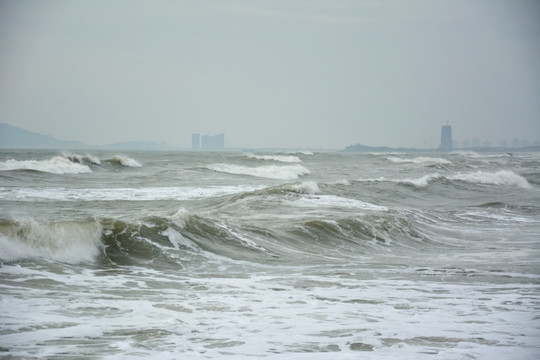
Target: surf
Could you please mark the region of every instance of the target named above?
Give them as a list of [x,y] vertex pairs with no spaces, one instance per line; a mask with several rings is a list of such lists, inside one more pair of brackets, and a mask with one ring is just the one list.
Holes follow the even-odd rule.
[[300,177],[312,173],[308,169],[301,165],[285,165],[281,166],[275,165],[269,165],[252,167],[226,163],[219,163],[206,166],[208,169],[217,172],[240,175],[245,175],[264,178],[280,180],[294,180]]

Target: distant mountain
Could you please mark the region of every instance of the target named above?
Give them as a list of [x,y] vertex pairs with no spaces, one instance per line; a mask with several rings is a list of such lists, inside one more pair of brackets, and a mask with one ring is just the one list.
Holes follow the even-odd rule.
[[44,135],[30,131],[4,123],[0,123],[0,149],[14,148],[17,149],[99,149],[122,150],[172,150],[177,148],[166,145],[162,143],[156,143],[140,141],[135,141],[119,143],[101,146],[87,145],[83,143],[75,141],[66,141],[60,140],[48,135]]
[[72,149],[89,148],[89,146],[80,142],[72,141],[66,141],[60,140],[48,135],[44,135],[26,130],[18,127],[3,123],[0,123],[0,148],[23,148],[36,149],[40,148],[49,149]]

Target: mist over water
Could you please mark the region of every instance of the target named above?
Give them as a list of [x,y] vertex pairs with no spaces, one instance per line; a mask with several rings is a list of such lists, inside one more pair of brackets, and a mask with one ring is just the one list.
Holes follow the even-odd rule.
[[0,152],[0,290],[2,294],[0,345],[4,357],[18,359],[71,357],[92,359],[177,358],[204,359],[229,358],[310,359],[412,359],[459,358],[483,359],[532,358],[540,356],[540,243],[540,153],[503,154],[464,152],[424,154],[391,153],[298,153],[125,152],[65,153],[21,150]]

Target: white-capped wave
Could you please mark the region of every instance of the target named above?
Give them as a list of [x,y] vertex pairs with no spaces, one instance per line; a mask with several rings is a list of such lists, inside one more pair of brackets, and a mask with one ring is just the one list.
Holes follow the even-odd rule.
[[450,180],[458,180],[467,182],[471,183],[488,184],[499,185],[516,186],[529,189],[532,187],[526,179],[522,176],[517,174],[510,170],[500,170],[493,173],[488,172],[480,171],[469,173],[457,174],[449,177]]
[[478,153],[474,151],[468,151],[459,150],[451,152],[451,154],[469,158],[476,158],[474,159],[483,158],[493,158],[504,157],[508,157],[512,156],[511,154],[507,153],[492,153],[488,154],[484,153]]
[[177,225],[181,228],[184,228],[187,220],[188,220],[190,214],[189,213],[185,208],[180,208],[179,210],[172,215],[168,216],[168,219],[175,223]]
[[386,207],[373,204],[359,200],[353,199],[332,195],[318,195],[314,196],[309,196],[303,197],[293,202],[295,206],[305,207],[324,208],[350,209],[363,210],[384,211],[388,210]]
[[452,175],[442,175],[438,173],[428,174],[416,179],[408,179],[398,180],[398,182],[409,183],[421,187],[425,187],[431,182],[437,179],[442,179],[462,181],[470,183],[481,184],[515,186],[528,189],[533,188],[523,176],[517,174],[510,170],[500,170],[496,172],[487,172],[481,171],[465,173],[460,173]]
[[298,164],[281,166],[271,165],[254,167],[250,167],[224,163],[210,165],[206,168],[213,171],[233,174],[244,175],[274,179],[287,180],[294,180],[303,175],[310,174],[310,171],[304,167]]
[[394,156],[393,156],[385,158],[388,160],[395,163],[404,163],[425,164],[451,164],[451,161],[441,158],[426,157],[406,158],[402,158]]
[[96,222],[79,223],[73,222],[42,223],[31,219],[16,221],[10,226],[0,227],[0,258],[5,261],[12,261],[27,258],[42,258],[71,263],[91,262],[100,254],[100,248],[101,226]]
[[416,179],[406,178],[408,179],[398,180],[398,182],[407,183],[420,187],[424,187],[428,185],[430,182],[434,180],[442,177],[440,174],[436,173],[432,174],[428,174]]
[[298,163],[302,162],[297,156],[289,155],[263,155],[247,154],[246,156],[249,158],[253,159],[271,161],[275,161],[289,163]]
[[319,187],[317,183],[312,181],[305,181],[307,182],[302,182],[286,184],[281,185],[279,188],[286,190],[287,190],[301,194],[317,194],[321,192]]
[[8,200],[27,201],[46,201],[50,200],[59,201],[148,201],[171,200],[184,200],[197,199],[229,195],[250,191],[259,190],[264,187],[258,186],[247,186],[239,185],[237,186],[190,187],[150,187],[146,188],[142,187],[138,188],[92,188],[88,189],[66,188],[18,188],[12,189],[4,188],[0,188],[0,199]]
[[0,170],[8,171],[13,170],[31,170],[56,174],[72,174],[89,173],[93,171],[86,165],[70,161],[68,158],[61,156],[56,156],[46,160],[23,160],[21,161],[12,159],[4,162],[0,162]]
[[129,157],[125,155],[117,155],[106,161],[112,163],[119,164],[123,166],[130,167],[142,167],[142,164],[141,164],[136,160]]
[[97,157],[93,156],[89,154],[84,155],[63,153],[62,156],[73,162],[77,162],[82,164],[86,163],[90,163],[96,165],[100,165],[101,163],[100,159]]
[[307,150],[294,150],[290,151],[286,151],[283,153],[292,154],[299,154],[307,156],[312,156],[315,154],[311,151]]

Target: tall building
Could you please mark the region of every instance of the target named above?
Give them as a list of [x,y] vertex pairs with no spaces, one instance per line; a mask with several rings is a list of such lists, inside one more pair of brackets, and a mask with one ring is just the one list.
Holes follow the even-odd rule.
[[224,148],[224,134],[223,133],[213,136],[203,135],[201,138],[201,148],[205,150],[223,150]]
[[196,150],[200,149],[200,134],[198,133],[193,133],[192,136],[192,149]]
[[443,125],[441,128],[441,142],[439,148],[441,150],[451,150],[453,147],[452,134],[452,130],[451,126],[447,124],[448,125]]

